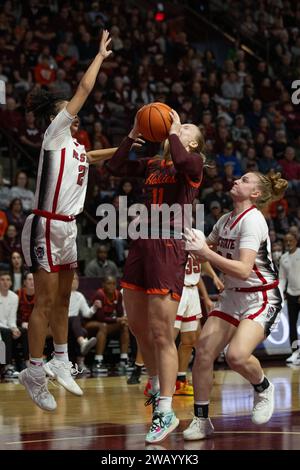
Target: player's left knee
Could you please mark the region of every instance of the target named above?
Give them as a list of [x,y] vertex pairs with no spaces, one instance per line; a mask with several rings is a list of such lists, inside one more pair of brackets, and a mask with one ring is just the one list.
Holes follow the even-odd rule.
[[226,361],[230,368],[234,370],[234,369],[242,367],[246,362],[249,356],[245,354],[241,351],[237,350],[231,350],[229,349],[226,354]]

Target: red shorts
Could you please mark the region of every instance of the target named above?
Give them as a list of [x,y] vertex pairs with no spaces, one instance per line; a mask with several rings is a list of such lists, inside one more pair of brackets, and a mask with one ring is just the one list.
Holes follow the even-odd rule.
[[171,293],[172,297],[179,301],[181,296],[184,284],[185,268],[187,257],[187,252],[184,248],[184,240],[173,239],[139,239],[132,242],[126,262],[123,278],[121,282],[121,286],[128,289],[144,291],[148,294],[155,294],[164,295]]

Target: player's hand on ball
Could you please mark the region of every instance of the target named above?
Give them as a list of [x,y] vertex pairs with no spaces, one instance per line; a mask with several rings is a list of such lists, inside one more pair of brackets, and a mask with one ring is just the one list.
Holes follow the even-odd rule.
[[135,150],[141,147],[142,147],[143,144],[145,144],[145,140],[144,140],[140,137],[138,137],[132,145],[131,148],[131,150]]
[[173,109],[172,109],[170,113],[171,118],[172,120],[172,124],[170,128],[169,134],[174,134],[178,135],[180,131],[181,125],[180,118],[177,112]]
[[111,41],[111,38],[109,37],[109,33],[107,30],[103,30],[99,48],[99,52],[103,57],[105,59],[110,55],[112,54],[112,50],[109,50],[107,49]]

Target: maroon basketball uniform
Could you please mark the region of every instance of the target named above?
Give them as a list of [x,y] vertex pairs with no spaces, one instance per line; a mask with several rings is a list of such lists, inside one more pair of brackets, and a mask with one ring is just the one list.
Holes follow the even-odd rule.
[[[154,206],[178,204],[183,209],[184,205],[192,203],[198,192],[202,180],[203,161],[199,154],[187,152],[176,135],[171,135],[169,139],[172,161],[166,161],[158,157],[150,159],[126,160],[133,140],[129,138],[124,139],[117,151],[107,165],[110,172],[119,176],[139,176],[145,178],[144,188],[145,204],[149,210]],[[149,294],[160,294],[164,295],[171,293],[172,297],[179,301],[184,283],[185,266],[187,259],[187,253],[184,249],[184,241],[171,236],[167,239],[161,237],[157,239],[140,239],[132,241],[125,267],[124,274],[121,285],[126,288],[144,291]],[[172,231],[172,218],[171,220],[171,233]]]

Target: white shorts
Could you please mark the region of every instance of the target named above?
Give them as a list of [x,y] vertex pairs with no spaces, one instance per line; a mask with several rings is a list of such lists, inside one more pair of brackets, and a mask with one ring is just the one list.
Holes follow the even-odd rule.
[[49,272],[56,272],[64,270],[69,270],[77,268],[77,250],[76,241],[77,233],[76,220],[65,222],[65,221],[49,219],[32,214],[27,217],[22,232],[22,249],[26,265],[30,268],[32,272],[36,272],[39,267]]
[[268,336],[279,320],[279,315],[282,309],[282,299],[278,288],[274,288],[266,291],[244,292],[236,292],[238,291],[228,289],[223,291],[218,300],[213,311],[208,316],[216,316],[236,326],[238,326],[241,320],[250,319],[259,323],[263,326],[266,338]]
[[199,321],[202,316],[201,311],[201,307],[199,295],[198,288],[197,286],[188,287],[184,286],[180,302],[178,308],[175,322],[173,326],[183,332],[197,331],[199,325]]

